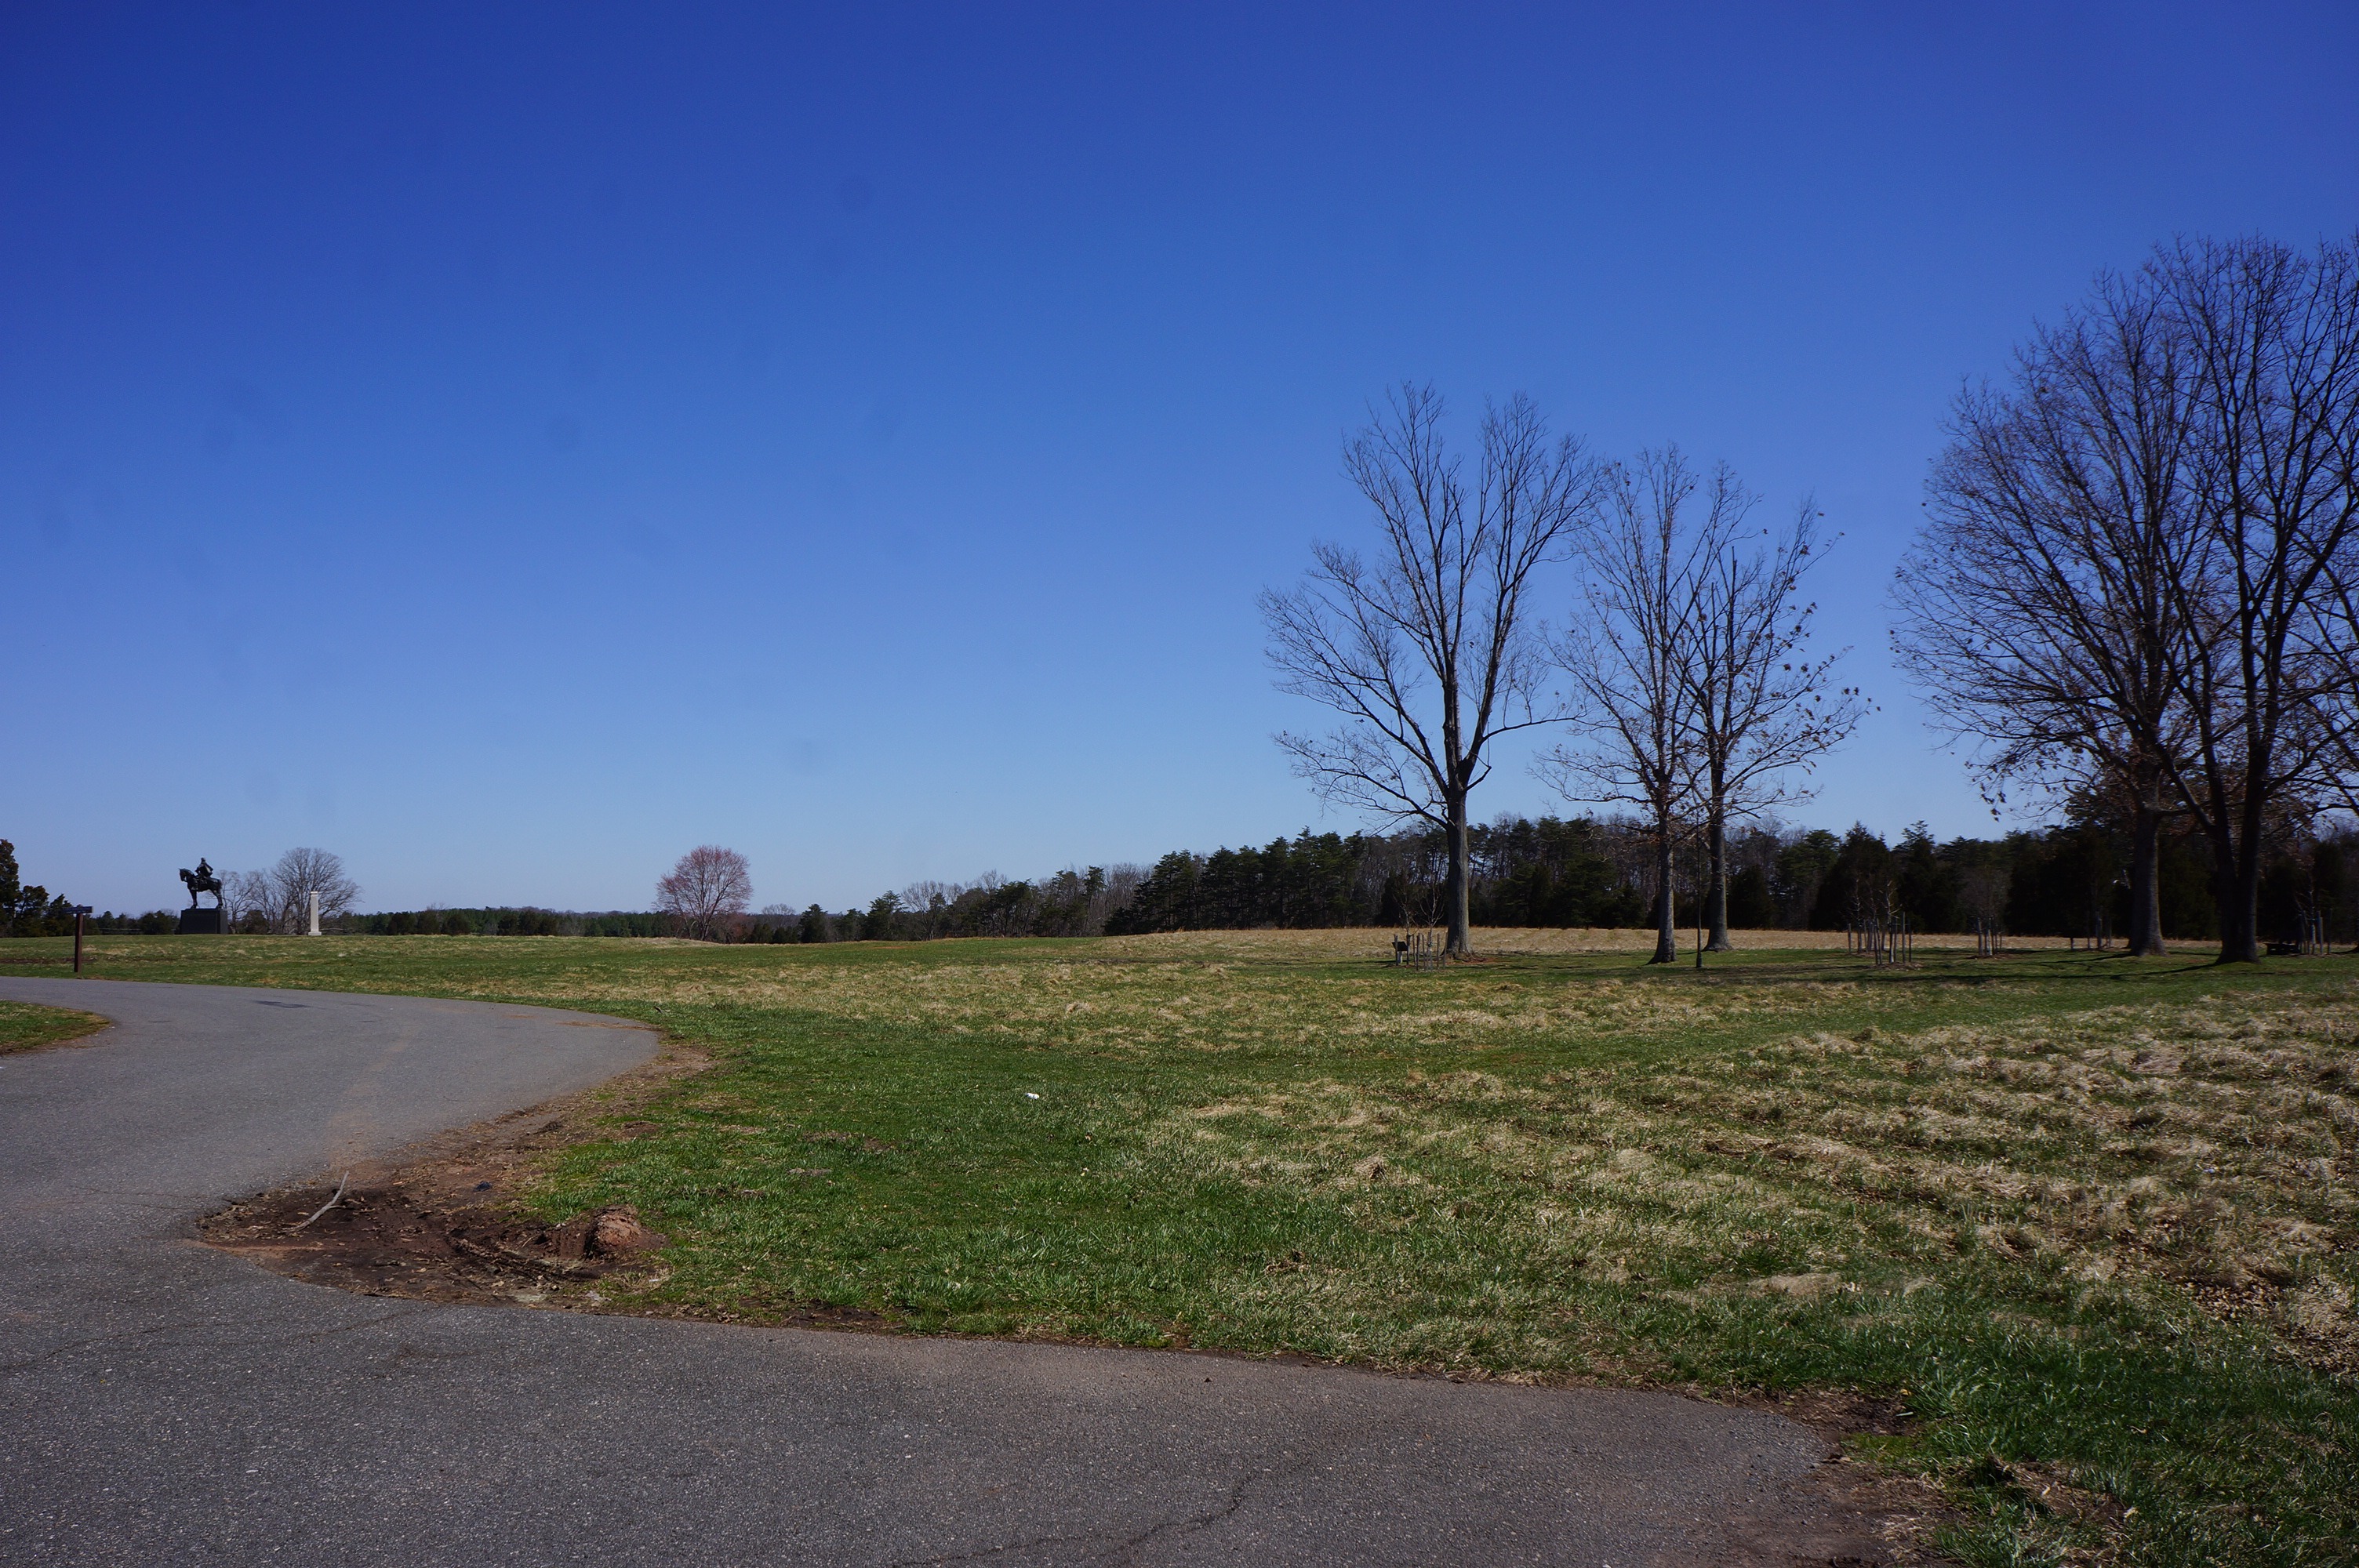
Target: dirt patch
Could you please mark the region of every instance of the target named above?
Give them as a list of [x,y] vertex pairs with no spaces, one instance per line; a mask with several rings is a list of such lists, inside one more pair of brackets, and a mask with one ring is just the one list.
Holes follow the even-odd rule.
[[1838,1447],[1860,1436],[1899,1436],[1912,1430],[1916,1415],[1902,1400],[1845,1390],[1802,1390],[1775,1393],[1700,1393],[1721,1402],[1769,1411],[1812,1430],[1832,1445]]
[[1954,1563],[1930,1545],[1938,1530],[1959,1517],[1937,1482],[1895,1474],[1844,1452],[1856,1438],[1903,1435],[1914,1426],[1915,1415],[1901,1400],[1842,1390],[1802,1390],[1775,1395],[1709,1394],[1721,1401],[1773,1412],[1815,1432],[1832,1449],[1828,1457],[1799,1481],[1783,1489],[1770,1506],[1733,1521],[1717,1552],[1698,1560],[1699,1568],[1886,1568],[1904,1564],[1947,1565]]
[[1937,1485],[1891,1474],[1836,1453],[1797,1483],[1783,1489],[1771,1507],[1732,1522],[1717,1552],[1698,1560],[1699,1568],[1896,1568],[1900,1564],[1947,1565],[1955,1563],[1929,1545],[1937,1529],[1953,1515]]
[[613,1125],[668,1085],[710,1065],[704,1052],[668,1043],[651,1061],[592,1089],[440,1135],[320,1184],[282,1188],[257,1195],[199,1222],[200,1238],[281,1275],[363,1293],[456,1303],[549,1305],[597,1310],[608,1301],[599,1283],[625,1270],[640,1283],[661,1271],[655,1255],[666,1238],[644,1227],[628,1206],[594,1211],[552,1225],[525,1211],[516,1197],[530,1184],[539,1156],[587,1136],[630,1136],[633,1124]]
[[[645,1226],[628,1205],[589,1211],[551,1225],[519,1203],[541,1156],[585,1138],[631,1139],[656,1128],[630,1114],[667,1087],[710,1065],[709,1056],[693,1046],[668,1043],[652,1061],[593,1088],[428,1140],[331,1180],[277,1189],[241,1201],[199,1222],[200,1238],[279,1275],[363,1294],[463,1304],[508,1305],[734,1322],[734,1314],[684,1308],[647,1297],[668,1276],[660,1251],[668,1238]],[[799,1303],[762,1321],[806,1327],[874,1327],[886,1325],[877,1313]]]
[[440,1301],[571,1304],[594,1309],[605,1300],[597,1284],[618,1268],[645,1263],[644,1253],[664,1242],[626,1208],[600,1210],[553,1227],[519,1217],[498,1203],[443,1206],[397,1182],[352,1189],[307,1226],[304,1222],[329,1196],[331,1188],[296,1188],[266,1194],[209,1218],[201,1228],[205,1239],[282,1275],[366,1294]]
[[[353,1186],[322,1212],[334,1189],[325,1185],[281,1189],[242,1202],[201,1222],[202,1239],[283,1276],[364,1294],[463,1304],[532,1306],[565,1310],[735,1322],[734,1315],[677,1306],[647,1297],[668,1276],[658,1252],[668,1238],[646,1227],[627,1205],[590,1211],[552,1226],[492,1196],[496,1188],[487,1177],[465,1186],[469,1168],[404,1172],[375,1184]],[[766,1325],[812,1327],[889,1327],[880,1314],[815,1303],[799,1303],[762,1318]]]

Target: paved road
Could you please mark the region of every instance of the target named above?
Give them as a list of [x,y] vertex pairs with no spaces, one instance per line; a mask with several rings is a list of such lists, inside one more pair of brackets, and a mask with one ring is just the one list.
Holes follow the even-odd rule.
[[1811,1433],[1777,1418],[1647,1393],[1520,1390],[1175,1355],[716,1326],[370,1299],[282,1279],[193,1241],[191,1221],[219,1202],[587,1086],[648,1055],[649,1035],[562,1011],[419,1000],[98,981],[0,979],[0,997],[78,1006],[117,1021],[95,1044],[0,1060],[0,1562],[17,1563],[1158,1564],[1690,1563],[1713,1557],[1723,1520],[1772,1506],[1824,1453]]

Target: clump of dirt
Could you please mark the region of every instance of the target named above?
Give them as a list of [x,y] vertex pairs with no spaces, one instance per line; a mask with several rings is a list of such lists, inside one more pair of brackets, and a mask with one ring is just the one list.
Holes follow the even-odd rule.
[[635,1120],[614,1124],[666,1086],[708,1066],[709,1057],[691,1047],[669,1043],[653,1060],[597,1087],[431,1139],[334,1179],[259,1194],[200,1222],[200,1238],[280,1274],[363,1293],[457,1303],[535,1304],[599,1310],[619,1286],[643,1291],[662,1279],[658,1250],[666,1241],[626,1206],[596,1210],[552,1225],[524,1209],[516,1197],[530,1184],[539,1156],[588,1136],[627,1139],[653,1125]]
[[[398,1171],[370,1183],[348,1186],[332,1205],[332,1186],[316,1185],[276,1190],[233,1206],[200,1222],[201,1238],[283,1276],[364,1294],[466,1304],[513,1305],[727,1322],[754,1321],[737,1314],[669,1302],[657,1293],[669,1274],[659,1253],[668,1238],[647,1227],[630,1206],[605,1206],[552,1225],[495,1195],[499,1187],[488,1178],[466,1182],[484,1167],[430,1163]],[[770,1304],[757,1318],[765,1325],[827,1328],[891,1328],[892,1322],[876,1312],[806,1302]]]
[[364,1293],[450,1302],[502,1302],[597,1307],[605,1299],[595,1284],[618,1269],[636,1264],[645,1277],[646,1253],[665,1242],[626,1206],[597,1210],[556,1226],[536,1221],[499,1203],[448,1206],[397,1179],[383,1184],[347,1189],[342,1198],[306,1226],[332,1189],[301,1187],[266,1194],[208,1218],[200,1228],[205,1239],[280,1274]]
[[[661,1252],[668,1238],[647,1227],[629,1205],[601,1208],[550,1224],[520,1204],[543,1155],[591,1137],[628,1141],[657,1127],[630,1115],[669,1084],[706,1068],[710,1058],[692,1047],[669,1043],[652,1061],[598,1087],[437,1137],[330,1179],[255,1195],[199,1222],[199,1238],[278,1274],[359,1293],[456,1303],[516,1305],[734,1322],[738,1314],[666,1302],[658,1292],[669,1273]],[[872,1328],[891,1326],[882,1314],[798,1301],[777,1303],[760,1314],[763,1323],[810,1327]]]

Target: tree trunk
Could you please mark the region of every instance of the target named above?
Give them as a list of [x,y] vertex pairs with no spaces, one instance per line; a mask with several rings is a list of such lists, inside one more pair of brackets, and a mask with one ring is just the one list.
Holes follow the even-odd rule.
[[1658,944],[1649,964],[1672,964],[1678,957],[1672,838],[1668,829],[1658,833]]
[[2214,834],[2215,889],[2221,940],[2219,963],[2256,962],[2262,957],[2257,927],[2257,890],[2260,868],[2259,858],[2248,839],[2245,854],[2238,854],[2224,834]]
[[1709,871],[1705,892],[1709,935],[1706,950],[1716,953],[1734,950],[1728,928],[1728,882],[1724,817],[1715,812],[1708,827]]
[[2160,812],[2142,804],[2135,808],[2133,817],[2133,844],[2130,871],[2130,900],[2128,947],[2131,956],[2161,956],[2166,950],[2159,914],[2158,870]]
[[1448,925],[1447,951],[1451,956],[1462,958],[1472,957],[1470,908],[1471,863],[1465,795],[1461,793],[1448,801],[1446,834],[1448,862],[1445,889]]

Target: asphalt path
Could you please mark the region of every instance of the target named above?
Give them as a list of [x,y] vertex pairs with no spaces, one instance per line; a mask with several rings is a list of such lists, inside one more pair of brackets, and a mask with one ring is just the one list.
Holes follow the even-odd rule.
[[1731,1520],[1776,1514],[1827,1450],[1810,1432],[1771,1415],[1640,1391],[1534,1390],[1189,1355],[726,1326],[368,1298],[280,1278],[194,1240],[193,1221],[224,1202],[590,1086],[653,1053],[646,1030],[580,1013],[429,1000],[103,981],[0,979],[0,997],[76,1007],[115,1021],[90,1044],[0,1058],[0,1556],[6,1563],[1187,1564],[1685,1563],[1714,1561]]

